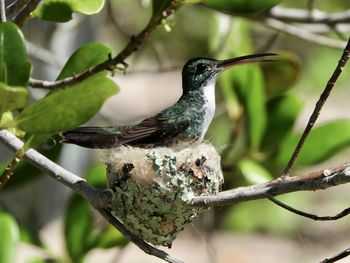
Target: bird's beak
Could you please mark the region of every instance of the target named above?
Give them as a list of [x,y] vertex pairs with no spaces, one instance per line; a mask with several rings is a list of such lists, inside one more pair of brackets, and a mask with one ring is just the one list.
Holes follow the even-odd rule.
[[260,54],[255,54],[249,55],[233,58],[228,59],[219,61],[218,65],[217,63],[217,68],[221,70],[237,65],[247,64],[251,63],[260,62],[267,62],[276,61],[267,58],[265,57],[271,56],[275,56],[278,54],[272,53],[258,53]]

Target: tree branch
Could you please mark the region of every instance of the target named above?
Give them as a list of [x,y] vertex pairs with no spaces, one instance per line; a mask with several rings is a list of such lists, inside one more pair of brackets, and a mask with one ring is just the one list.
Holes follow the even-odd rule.
[[150,21],[147,25],[138,35],[131,37],[129,42],[119,54],[113,58],[111,58],[96,66],[88,69],[74,76],[58,81],[51,82],[43,81],[30,81],[29,85],[33,88],[38,88],[53,89],[61,87],[75,84],[84,80],[92,75],[102,71],[110,69],[110,68],[119,64],[125,64],[124,60],[139,48],[140,45],[161,22],[175,12],[180,6],[182,0],[173,0],[169,7],[164,10],[159,16],[152,17]]
[[280,178],[266,183],[251,186],[235,188],[235,189],[224,191],[212,196],[207,196],[195,197],[192,202],[193,205],[206,207],[223,206],[234,204],[241,202],[271,197],[292,192],[303,191],[312,191],[324,189],[336,186],[336,185],[345,184],[350,182],[350,163],[345,164],[305,175],[290,177],[283,179]]
[[[48,174],[54,179],[67,186],[75,192],[79,194],[90,202],[106,220],[119,230],[124,236],[140,248],[147,253],[172,263],[182,263],[182,262],[168,255],[167,253],[152,246],[130,232],[109,212],[108,208],[112,197],[110,193],[106,191],[99,190],[88,184],[86,180],[66,170],[39,153],[33,149],[29,149],[24,154],[23,158],[31,164],[43,172]],[[23,148],[24,143],[10,132],[6,130],[0,130],[0,143],[4,145],[12,151],[17,152]]]

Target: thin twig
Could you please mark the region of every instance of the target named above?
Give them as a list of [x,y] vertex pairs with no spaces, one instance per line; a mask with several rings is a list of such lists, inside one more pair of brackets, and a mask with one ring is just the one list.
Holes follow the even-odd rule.
[[287,22],[306,23],[326,24],[330,25],[340,23],[350,23],[350,10],[342,12],[332,13],[331,14],[318,10],[314,9],[311,17],[309,10],[305,9],[288,8],[277,6],[268,11],[267,16],[273,18],[283,21]]
[[350,37],[341,57],[335,69],[319,99],[316,104],[307,124],[299,141],[288,163],[282,174],[281,178],[285,178],[289,176],[296,162],[298,156],[300,152],[305,141],[314,125],[320,113],[322,108],[330,94],[336,82],[343,70],[343,69],[347,62],[350,56]]
[[342,259],[350,255],[350,248],[348,248],[344,250],[336,255],[331,257],[332,258],[328,258],[320,262],[321,263],[333,263]]
[[271,18],[267,18],[262,20],[258,20],[258,21],[262,21],[267,26],[275,30],[306,40],[306,41],[329,47],[333,48],[342,49],[346,46],[346,42],[317,34],[310,31],[301,26],[298,26],[293,24],[289,24],[285,22],[275,19]]
[[304,217],[317,221],[334,221],[344,217],[350,214],[350,208],[347,208],[342,211],[334,216],[318,216],[314,214],[308,213],[294,208],[272,197],[268,197],[270,198],[268,199],[277,205],[291,212]]
[[18,1],[14,1],[13,3],[6,7],[6,11],[7,17],[11,18],[21,11],[31,0],[16,0]]
[[5,0],[0,0],[0,19],[2,23],[3,23],[7,21],[6,16],[6,11]]
[[22,9],[21,10],[13,19],[14,22],[18,25],[23,25],[24,21],[30,16],[33,11],[34,11],[41,1],[42,0],[30,0],[27,5]]
[[36,81],[34,82],[30,81],[30,86],[34,88],[38,88],[53,89],[61,87],[75,84],[84,80],[92,75],[102,71],[110,69],[110,68],[119,64],[125,64],[124,60],[134,52],[138,49],[141,44],[150,34],[162,21],[175,12],[175,10],[179,8],[182,0],[173,0],[169,7],[164,10],[161,15],[153,17],[147,25],[138,35],[131,37],[129,42],[119,54],[113,58],[108,59],[102,63],[94,67],[88,69],[74,76],[61,80],[52,82],[42,81],[43,82]]
[[183,262],[177,259],[170,256],[165,252],[154,247],[146,242],[142,239],[128,231],[120,221],[111,214],[108,210],[104,209],[98,209],[98,212],[111,224],[123,234],[127,239],[131,241],[146,253],[155,256],[164,260],[167,262],[174,263],[183,263]]

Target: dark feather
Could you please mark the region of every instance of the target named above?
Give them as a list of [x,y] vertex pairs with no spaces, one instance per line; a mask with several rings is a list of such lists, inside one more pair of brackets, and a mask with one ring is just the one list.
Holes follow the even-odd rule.
[[170,140],[172,139],[182,132],[189,126],[189,122],[185,121],[179,125],[178,121],[176,127],[169,123],[167,119],[159,115],[157,115],[146,119],[134,126],[106,127],[82,127],[62,133],[62,142],[76,144],[84,147],[93,148],[114,148],[122,145],[126,145],[144,147],[162,146],[171,143]]

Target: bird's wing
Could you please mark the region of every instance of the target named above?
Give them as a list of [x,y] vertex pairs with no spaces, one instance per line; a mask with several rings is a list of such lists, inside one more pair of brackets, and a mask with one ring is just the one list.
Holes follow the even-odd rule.
[[173,123],[169,122],[169,119],[161,115],[158,115],[151,117],[144,120],[138,124],[132,127],[121,130],[118,136],[118,140],[120,145],[145,146],[158,146],[165,145],[171,138],[175,137],[186,129],[189,125],[189,121],[185,120],[181,121],[177,120],[176,123],[176,127]]
[[76,129],[62,133],[62,142],[71,143],[90,148],[114,148],[121,145],[140,146],[156,146],[165,145],[168,140],[174,137],[186,129],[189,125],[189,121],[185,120],[181,122],[177,121],[176,127],[166,118],[159,114],[146,119],[134,126],[114,127],[80,127]]

